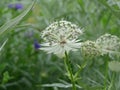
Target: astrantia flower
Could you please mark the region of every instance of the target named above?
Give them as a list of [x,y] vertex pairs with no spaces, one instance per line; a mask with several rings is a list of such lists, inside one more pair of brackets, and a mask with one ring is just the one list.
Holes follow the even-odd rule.
[[120,38],[117,37],[117,36],[109,34],[107,34],[100,36],[96,41],[96,42],[100,47],[102,55],[103,54],[109,54],[110,55],[116,52],[119,52],[120,50]]
[[87,58],[93,58],[99,56],[100,56],[99,46],[94,42],[92,41],[85,41],[87,42],[83,42],[81,46],[82,55]]
[[67,21],[61,20],[62,21],[55,22],[50,25],[42,32],[41,37],[43,38],[44,42],[42,45],[41,43],[42,47],[40,49],[45,51],[49,53],[53,53],[60,57],[64,57],[65,50],[68,54],[69,51],[74,51],[78,49],[79,48],[80,48],[81,43],[79,43],[79,40],[77,40],[79,36],[83,33],[81,29],[77,26],[75,24],[71,24],[73,23]]

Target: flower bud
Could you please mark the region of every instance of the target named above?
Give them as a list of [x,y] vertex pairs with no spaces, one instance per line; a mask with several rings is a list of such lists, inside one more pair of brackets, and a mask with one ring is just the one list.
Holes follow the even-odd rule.
[[87,57],[88,58],[92,58],[96,57],[100,55],[99,47],[98,46],[95,42],[91,41],[87,41],[83,43],[82,43],[81,47],[82,55],[86,58]]

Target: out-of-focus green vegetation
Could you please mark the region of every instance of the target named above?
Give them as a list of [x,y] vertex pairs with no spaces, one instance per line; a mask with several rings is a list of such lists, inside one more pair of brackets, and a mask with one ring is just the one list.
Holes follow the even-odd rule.
[[[81,41],[91,40],[95,40],[101,35],[108,33],[115,35],[120,37],[120,0],[37,0],[34,6],[26,16],[22,20],[18,25],[13,28],[9,28],[9,32],[0,35],[0,48],[6,39],[8,40],[0,52],[0,90],[70,90],[70,88],[66,88],[59,83],[66,84],[70,84],[70,81],[66,78],[63,60],[52,54],[46,54],[45,52],[38,50],[35,46],[35,42],[41,43],[42,39],[40,38],[40,34],[42,30],[46,27],[52,22],[64,19],[76,24],[81,27],[84,31],[84,35],[80,37]],[[105,69],[104,65],[107,58],[104,55],[103,57],[99,57],[89,61],[89,63],[81,73],[80,78],[77,83],[78,86],[83,88],[77,90],[103,90],[104,84],[105,72],[104,74]],[[32,0],[0,0],[0,28],[7,22],[19,15],[31,4]],[[76,64],[80,64],[85,60],[82,56],[79,51],[70,53],[70,58],[75,72],[78,69]],[[115,84],[108,90],[120,90],[120,77],[118,72],[116,75],[117,78],[113,80]],[[15,4],[18,3],[23,4],[23,8],[19,9],[16,9],[15,6],[10,9],[9,4]],[[112,77],[112,73],[113,72],[109,71],[107,82],[109,87]],[[119,60],[120,58],[114,58]],[[57,87],[61,85],[61,88]]]

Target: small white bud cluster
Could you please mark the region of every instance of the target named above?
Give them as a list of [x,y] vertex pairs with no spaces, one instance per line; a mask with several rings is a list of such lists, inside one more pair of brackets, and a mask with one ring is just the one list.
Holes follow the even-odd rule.
[[92,41],[87,41],[82,43],[81,48],[83,56],[91,58],[90,57],[92,58],[98,56],[107,54],[111,57],[115,56],[116,55],[120,52],[120,38],[117,37],[117,36],[109,34],[105,34],[101,36],[94,42]]
[[[117,36],[109,34],[106,34],[101,36],[96,40],[96,44],[99,45],[101,53],[101,55],[109,54],[108,55],[110,56],[108,57],[114,58],[115,56],[119,56],[120,54],[120,38],[117,37]],[[119,68],[120,66],[120,62],[118,61],[110,61],[108,64],[108,66],[111,71],[120,72],[120,68]]]
[[100,56],[99,46],[94,42],[92,41],[87,41],[83,43],[82,43],[81,47],[82,53],[83,56],[87,58],[93,58],[99,56]]
[[102,55],[105,54],[111,54],[113,52],[119,52],[120,50],[120,38],[117,37],[117,36],[109,34],[106,34],[101,36],[96,40],[96,44],[98,44],[101,50]]

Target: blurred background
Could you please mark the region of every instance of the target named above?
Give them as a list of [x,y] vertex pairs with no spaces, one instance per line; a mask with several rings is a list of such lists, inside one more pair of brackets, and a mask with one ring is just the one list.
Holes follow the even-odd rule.
[[[40,35],[41,31],[45,29],[49,24],[55,21],[62,20],[66,20],[76,24],[84,30],[84,35],[80,37],[81,41],[91,40],[95,40],[101,35],[106,34],[104,33],[108,33],[119,36],[120,38],[120,1],[118,0],[37,0],[34,6],[31,10],[24,18],[11,32],[4,35],[4,37],[0,38],[0,42],[3,42],[6,38],[10,38],[0,53],[0,90],[70,90],[70,88],[60,88],[56,86],[46,86],[43,84],[62,83],[70,83],[70,82],[65,75],[65,72],[63,60],[52,54],[46,54],[46,53],[37,49],[41,46],[39,44],[43,41],[40,37]],[[101,77],[105,74],[101,71],[104,69],[104,59],[103,58],[99,58],[95,59],[96,61],[95,63],[94,60],[90,60],[90,62],[88,66],[81,74],[81,79],[77,82],[79,86],[86,88],[87,89],[77,89],[80,90],[104,90],[102,89],[103,81],[103,77]],[[6,22],[17,16],[21,13],[31,4],[32,0],[1,0],[0,3],[0,26],[1,26]],[[78,70],[77,69],[76,63],[80,65],[83,60],[83,59],[79,52],[71,52],[70,55],[71,62],[73,63],[74,71]]]

